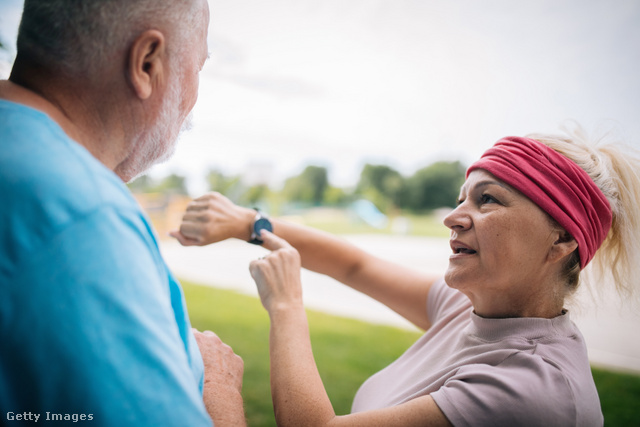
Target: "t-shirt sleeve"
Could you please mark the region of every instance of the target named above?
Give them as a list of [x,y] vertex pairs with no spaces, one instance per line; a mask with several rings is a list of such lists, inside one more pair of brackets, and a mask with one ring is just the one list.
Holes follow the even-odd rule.
[[516,353],[497,366],[491,366],[478,364],[462,366],[438,391],[431,394],[436,403],[454,426],[557,426],[576,425],[576,409],[574,396],[566,379],[559,369],[538,357],[522,353]]
[[[126,217],[110,208],[102,208],[60,231],[45,245],[38,250],[14,273],[6,290],[7,299],[2,303],[0,327],[2,369],[0,373],[0,395],[3,408],[15,412],[40,412],[42,419],[53,414],[91,416],[92,425],[145,426],[203,426],[212,424],[203,405],[198,382],[190,368],[188,356],[173,311],[167,281],[147,243],[135,216]],[[20,407],[28,401],[30,407]]]

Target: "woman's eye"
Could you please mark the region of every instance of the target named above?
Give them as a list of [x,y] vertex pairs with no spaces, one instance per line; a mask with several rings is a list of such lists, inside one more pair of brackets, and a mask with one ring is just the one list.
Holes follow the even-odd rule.
[[482,194],[480,200],[482,204],[491,203],[496,203],[497,201],[495,198],[488,194]]

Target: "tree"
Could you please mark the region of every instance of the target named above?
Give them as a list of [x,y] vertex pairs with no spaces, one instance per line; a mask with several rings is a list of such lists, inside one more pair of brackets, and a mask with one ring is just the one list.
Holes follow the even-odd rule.
[[386,211],[393,206],[398,207],[402,206],[406,198],[406,184],[405,180],[399,172],[386,165],[376,165],[366,164],[361,172],[360,179],[356,188],[355,193],[371,201],[382,211]]
[[224,195],[233,201],[238,203],[243,191],[241,180],[239,176],[227,176],[216,170],[210,170],[207,175],[206,178],[209,190],[218,192]]
[[348,194],[342,188],[336,187],[329,185],[326,189],[324,193],[324,204],[334,206],[344,204],[350,201],[352,197]]
[[147,193],[152,192],[151,190],[155,185],[152,180],[148,175],[141,175],[136,178],[132,181],[126,184],[133,193]]
[[408,192],[407,207],[416,211],[428,209],[434,209],[442,207],[455,207],[456,199],[458,196],[460,187],[464,182],[466,168],[458,161],[453,162],[438,162],[417,171],[407,180]]
[[311,203],[317,205],[321,204],[324,200],[325,192],[328,187],[328,182],[327,169],[324,167],[310,165],[306,167],[300,175],[287,179],[284,186],[283,191],[286,199],[290,201],[297,202]]
[[158,182],[147,175],[143,175],[128,184],[128,186],[133,193],[152,193],[175,194],[186,195],[188,194],[185,182],[185,177],[175,174],[171,174]]
[[269,193],[269,186],[262,184],[258,185],[255,185],[248,188],[243,192],[240,198],[239,203],[243,205],[254,206],[258,204],[265,199],[266,199]]
[[170,174],[170,175],[162,179],[156,188],[156,192],[159,192],[167,194],[174,194],[187,195],[188,193],[186,188],[185,177],[175,174]]

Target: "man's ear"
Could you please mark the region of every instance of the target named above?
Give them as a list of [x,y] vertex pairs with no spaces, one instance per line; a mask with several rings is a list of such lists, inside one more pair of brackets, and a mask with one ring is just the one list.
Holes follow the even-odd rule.
[[577,241],[567,232],[563,229],[559,229],[556,233],[557,233],[556,239],[550,248],[548,258],[552,262],[557,262],[563,260],[567,256],[574,252],[577,249],[578,245]]
[[141,99],[148,99],[158,84],[162,82],[164,69],[163,62],[166,58],[166,47],[164,35],[159,30],[147,30],[140,35],[132,44],[129,51],[128,72],[127,74],[131,85],[137,96]]

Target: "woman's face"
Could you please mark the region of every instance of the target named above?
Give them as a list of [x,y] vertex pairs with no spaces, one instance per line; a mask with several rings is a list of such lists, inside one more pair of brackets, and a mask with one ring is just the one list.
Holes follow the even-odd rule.
[[451,231],[451,242],[452,252],[445,278],[448,285],[466,294],[471,300],[477,314],[488,316],[509,316],[522,314],[521,306],[534,304],[553,290],[542,289],[552,271],[547,259],[550,249],[558,235],[548,215],[530,200],[512,187],[497,179],[485,170],[478,169],[471,172],[460,192],[458,207],[445,218],[444,223]]

